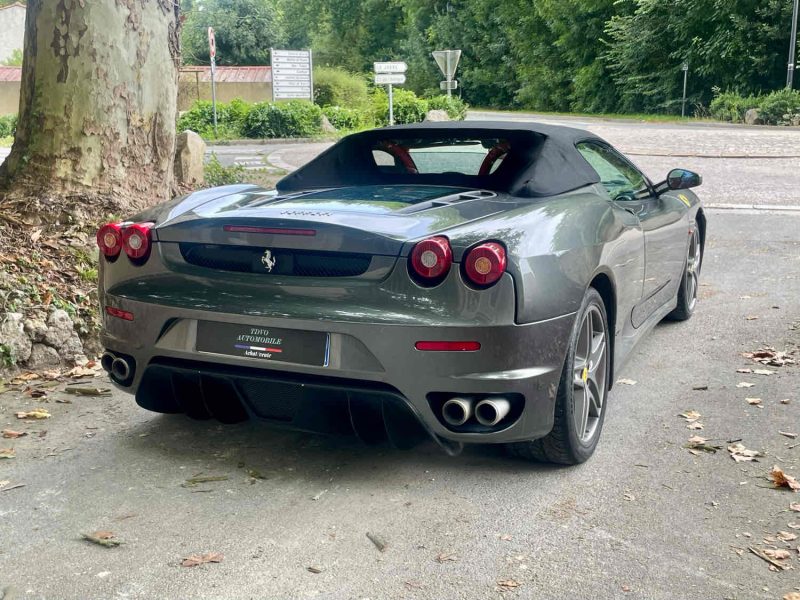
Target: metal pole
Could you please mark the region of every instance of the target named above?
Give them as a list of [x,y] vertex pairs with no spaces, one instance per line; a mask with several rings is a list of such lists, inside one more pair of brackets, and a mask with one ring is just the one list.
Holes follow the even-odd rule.
[[682,112],[682,118],[685,118],[685,114],[687,94],[688,72],[688,68],[684,68],[684,82],[683,89]]
[[787,89],[793,89],[795,67],[797,54],[796,49],[797,44],[798,22],[798,18],[800,11],[800,0],[794,0],[791,34],[790,49],[787,73]]
[[392,84],[388,84],[388,89],[389,111],[389,124],[390,126],[394,125],[393,100],[393,88]]
[[212,97],[213,119],[214,135],[216,139],[218,134],[217,129],[217,114],[216,97],[215,74],[216,66],[215,68],[216,62],[214,57],[211,58],[211,87]]
[[451,79],[451,66],[450,68],[451,62],[451,52],[449,49],[446,53],[447,78],[447,90],[448,100],[452,99],[452,92],[450,83]]

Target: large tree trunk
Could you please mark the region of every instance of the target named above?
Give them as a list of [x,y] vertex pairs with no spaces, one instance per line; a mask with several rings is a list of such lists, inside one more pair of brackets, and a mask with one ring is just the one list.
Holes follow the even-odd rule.
[[178,68],[180,60],[180,17],[178,0],[29,0],[27,4],[26,34],[18,129],[11,153],[0,171],[7,207],[16,200],[35,201],[28,207],[57,217],[77,205],[92,202],[113,210],[131,210],[169,198],[174,150]]

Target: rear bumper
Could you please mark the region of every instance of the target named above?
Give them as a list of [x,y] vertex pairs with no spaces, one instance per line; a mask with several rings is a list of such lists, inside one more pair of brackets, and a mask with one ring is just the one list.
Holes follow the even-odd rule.
[[[338,423],[328,408],[353,402],[386,406],[405,405],[430,434],[455,442],[500,443],[528,440],[544,436],[552,429],[555,397],[575,314],[524,325],[435,327],[419,325],[330,321],[256,317],[164,306],[106,295],[104,303],[132,312],[137,320],[126,321],[105,315],[105,328],[100,339],[108,350],[129,355],[137,365],[129,385],[121,388],[137,395],[137,401],[146,408],[163,412],[191,412],[187,396],[239,398],[248,415],[299,429],[339,432]],[[196,349],[197,320],[210,320],[254,326],[325,332],[329,334],[329,359],[325,367],[273,362],[258,359],[200,352]],[[514,394],[524,398],[524,407],[514,420],[498,430],[483,432],[454,431],[443,424],[430,397],[444,394],[469,395]],[[476,352],[423,352],[415,349],[415,342],[423,340],[478,341],[482,348]],[[396,412],[382,410],[385,419],[403,419]],[[272,393],[261,394],[258,381]],[[286,413],[275,412],[282,402]],[[225,406],[213,406],[212,413]]]

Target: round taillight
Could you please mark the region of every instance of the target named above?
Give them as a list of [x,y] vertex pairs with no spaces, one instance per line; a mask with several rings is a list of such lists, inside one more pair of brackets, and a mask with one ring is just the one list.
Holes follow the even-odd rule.
[[142,224],[132,224],[125,228],[122,234],[122,246],[126,254],[133,260],[139,260],[147,257],[149,253],[151,244],[151,223],[146,223]]
[[121,228],[118,223],[108,223],[99,229],[96,236],[97,243],[100,250],[107,258],[114,258],[118,256],[122,248],[122,239]]
[[448,239],[444,237],[434,237],[420,242],[413,248],[410,258],[410,270],[415,279],[422,283],[428,284],[435,283],[443,279],[449,271],[452,264],[452,252]]
[[501,244],[494,242],[486,242],[470,250],[463,261],[465,275],[469,282],[480,287],[490,286],[501,278],[506,269],[507,260],[505,248]]

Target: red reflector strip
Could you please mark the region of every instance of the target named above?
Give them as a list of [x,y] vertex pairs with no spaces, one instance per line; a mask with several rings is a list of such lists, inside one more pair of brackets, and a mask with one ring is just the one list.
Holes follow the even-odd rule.
[[422,351],[462,351],[471,352],[480,350],[481,346],[480,342],[468,341],[420,341],[415,344],[415,349]]
[[316,230],[306,229],[269,228],[265,227],[244,226],[224,225],[223,230],[229,232],[253,233],[262,234],[284,235],[307,236],[316,236]]
[[134,321],[134,314],[130,312],[117,308],[109,306],[105,306],[105,310],[108,315],[122,319],[128,321]]

